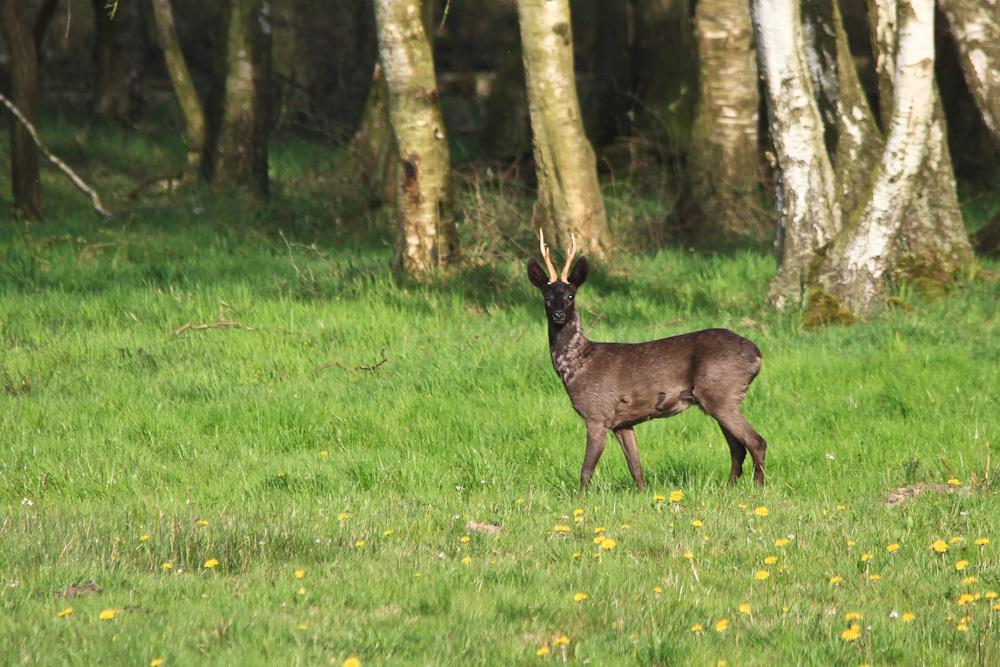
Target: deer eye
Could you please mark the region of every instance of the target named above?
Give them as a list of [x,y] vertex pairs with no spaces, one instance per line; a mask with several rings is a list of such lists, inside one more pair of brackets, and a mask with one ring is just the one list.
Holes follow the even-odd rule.
[[574,297],[575,296],[571,294],[567,296],[567,298],[569,301],[573,301]]

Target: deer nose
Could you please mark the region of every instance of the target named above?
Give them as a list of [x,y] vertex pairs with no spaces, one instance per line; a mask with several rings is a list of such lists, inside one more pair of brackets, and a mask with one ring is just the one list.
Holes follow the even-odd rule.
[[565,318],[565,312],[562,310],[557,310],[559,311],[554,311],[552,315],[554,320],[559,321],[563,321]]

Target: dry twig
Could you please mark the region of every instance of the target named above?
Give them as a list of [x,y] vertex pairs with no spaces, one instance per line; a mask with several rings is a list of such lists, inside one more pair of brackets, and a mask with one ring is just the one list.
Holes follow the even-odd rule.
[[375,372],[388,361],[385,348],[382,348],[379,361],[369,364],[363,364],[355,366],[350,366],[339,360],[331,360],[317,366],[315,371],[319,372],[331,367],[338,367],[350,372],[362,371],[371,372]]
[[255,331],[250,327],[245,327],[240,321],[221,321],[206,323],[195,324],[189,320],[188,322],[173,330],[173,335],[176,336],[186,331],[190,330],[194,331],[210,329],[243,329],[249,331]]

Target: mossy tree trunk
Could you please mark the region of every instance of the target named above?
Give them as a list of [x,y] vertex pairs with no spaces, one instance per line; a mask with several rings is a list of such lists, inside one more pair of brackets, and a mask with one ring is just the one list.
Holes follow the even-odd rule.
[[965,79],[983,119],[997,146],[1000,150],[1000,7],[995,0],[939,0],[939,4],[946,16],[957,46]]
[[193,175],[200,173],[206,145],[206,120],[204,108],[200,97],[196,89],[181,48],[170,0],[152,0],[154,22],[170,79],[184,118],[188,168]]
[[800,9],[798,0],[753,0],[751,7],[759,62],[765,85],[771,139],[774,147],[778,221],[777,242],[779,270],[770,287],[770,300],[778,307],[801,305],[813,277],[817,249],[826,247],[834,238],[840,226],[841,210],[834,171],[825,146],[823,125],[815,99],[804,50]]
[[358,128],[355,132],[346,152],[347,162],[361,180],[372,200],[390,203],[394,201],[396,185],[395,176],[398,163],[396,139],[393,133],[389,117],[386,83],[380,63],[376,63],[369,91]]
[[609,254],[610,242],[605,210],[597,176],[595,154],[584,132],[574,77],[572,37],[568,0],[518,0],[517,5],[533,139],[533,148],[538,184],[538,199],[535,206],[534,223],[542,227],[553,241],[568,248],[573,234],[582,251],[601,260]]
[[268,141],[271,125],[269,107],[272,94],[270,76],[271,41],[270,0],[229,0],[226,22],[226,69],[225,88],[218,137],[214,154],[212,179],[215,184],[224,187],[245,188],[260,197],[268,194]]
[[[11,100],[29,122],[36,125],[38,112],[38,71],[35,45],[27,10],[22,0],[0,0],[0,28],[7,44],[10,63]],[[39,175],[38,152],[29,132],[22,124],[11,118],[11,152],[10,156],[13,202],[15,211],[20,215],[30,219],[41,220],[43,216],[42,195]]]
[[434,269],[454,263],[458,258],[458,238],[448,199],[448,181],[450,165],[445,129],[439,106],[433,58],[428,36],[424,26],[421,2],[417,0],[376,0],[375,6],[379,56],[386,84],[390,123],[397,140],[396,208],[398,235],[395,264],[402,272],[417,279],[426,278]]
[[747,218],[748,202],[760,181],[757,153],[758,141],[758,82],[752,28],[748,5],[742,0],[699,0],[695,12],[695,38],[698,52],[699,74],[699,93],[693,137],[693,183],[706,212],[705,223],[711,230],[725,234],[745,233],[753,229],[753,221]]

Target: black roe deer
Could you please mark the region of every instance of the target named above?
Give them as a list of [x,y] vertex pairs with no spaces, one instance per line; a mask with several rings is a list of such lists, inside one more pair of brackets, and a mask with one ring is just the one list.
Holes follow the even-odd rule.
[[580,491],[585,491],[605,447],[608,431],[613,431],[624,452],[631,475],[640,490],[645,488],[633,426],[648,420],[675,416],[695,404],[718,421],[731,453],[731,484],[742,475],[744,458],[749,450],[754,466],[754,481],[763,486],[766,443],[739,410],[747,389],[761,368],[761,353],[754,343],[726,329],[708,329],[642,343],[599,343],[585,338],[574,298],[588,276],[588,262],[583,256],[570,268],[576,248],[575,238],[561,275],[557,276],[541,232],[540,244],[548,275],[534,259],[527,263],[528,278],[543,294],[548,324],[548,336],[552,361],[575,409],[586,423],[587,435],[586,451],[580,478]]

